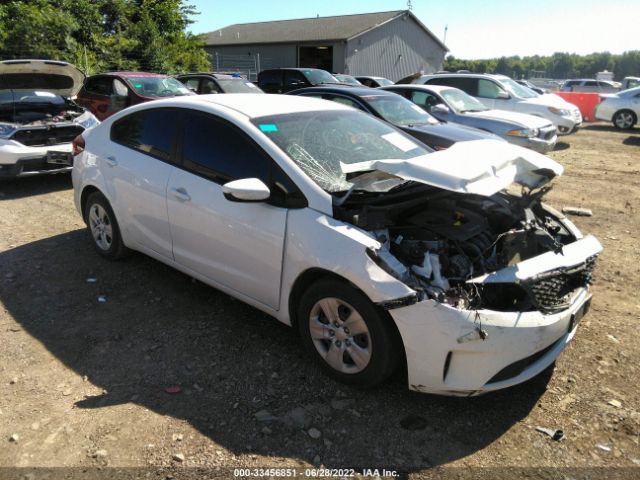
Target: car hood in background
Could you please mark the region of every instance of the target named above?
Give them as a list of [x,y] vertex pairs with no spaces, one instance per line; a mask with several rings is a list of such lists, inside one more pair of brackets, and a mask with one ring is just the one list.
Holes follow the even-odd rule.
[[73,65],[65,62],[44,60],[7,60],[0,62],[0,90],[12,89],[17,90],[31,90],[46,91],[66,97],[70,97],[76,94],[81,88],[85,78],[85,74]]
[[340,164],[344,173],[374,170],[379,170],[404,179],[418,182],[451,191],[490,196],[506,188],[514,182],[532,188],[540,187],[554,177],[562,174],[563,168],[560,164],[542,154],[504,142],[489,140],[481,140],[457,143],[445,150],[407,160],[378,160],[349,164]]
[[478,140],[502,140],[501,138],[491,133],[480,130],[472,127],[468,127],[464,125],[447,123],[436,123],[414,126],[399,126],[402,130],[411,131],[422,132],[450,140],[453,142],[460,142]]
[[563,109],[571,108],[574,109],[578,109],[575,105],[568,102],[561,97],[552,93],[544,94],[534,98],[524,99],[523,98],[523,102],[531,104],[546,106],[550,106]]
[[506,121],[519,124],[528,128],[542,128],[552,125],[549,120],[531,115],[520,113],[503,110],[490,109],[485,111],[475,112],[466,112],[462,114],[468,116],[499,121]]

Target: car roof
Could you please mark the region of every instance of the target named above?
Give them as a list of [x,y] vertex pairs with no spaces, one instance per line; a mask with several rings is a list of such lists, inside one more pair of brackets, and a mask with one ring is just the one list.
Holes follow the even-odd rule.
[[219,105],[235,111],[247,117],[252,118],[274,115],[315,111],[340,110],[352,111],[351,107],[319,99],[296,96],[272,94],[256,95],[252,93],[238,93],[230,95],[210,94],[167,98],[144,103],[139,105],[150,108],[160,106],[187,107],[197,105]]
[[318,92],[342,94],[355,97],[378,96],[393,96],[398,95],[391,92],[380,89],[373,89],[369,87],[346,85],[342,84],[338,86],[317,86],[298,89],[290,93],[293,95],[299,95],[305,92]]
[[[267,71],[278,71],[282,70],[297,71],[306,71],[310,70],[315,71],[325,71],[325,70],[314,68],[308,67],[310,68],[304,67],[283,67],[281,68],[275,68],[262,70],[260,73]],[[331,72],[326,72],[329,73]]]
[[487,77],[495,79],[511,79],[508,76],[500,74],[478,73],[437,73],[435,74],[424,75],[419,78],[427,78],[432,79],[430,78],[449,77],[464,77],[485,78]]
[[454,87],[432,84],[422,85],[424,84],[403,84],[399,85],[392,85],[380,88],[383,90],[390,91],[406,89],[407,88],[423,90],[429,90],[438,93],[445,90],[460,90]]
[[355,78],[363,78],[377,80],[382,79],[389,80],[385,77],[377,76],[375,76],[357,75],[356,74]]
[[123,78],[136,77],[169,77],[168,75],[164,74],[155,73],[147,72],[123,71],[116,71],[112,72],[107,72],[92,76],[92,77],[101,76],[118,76]]
[[235,76],[231,74],[227,74],[207,72],[193,72],[189,73],[180,74],[176,75],[176,78],[184,77],[197,76],[206,76],[218,79],[222,79],[247,80],[247,79],[239,76]]

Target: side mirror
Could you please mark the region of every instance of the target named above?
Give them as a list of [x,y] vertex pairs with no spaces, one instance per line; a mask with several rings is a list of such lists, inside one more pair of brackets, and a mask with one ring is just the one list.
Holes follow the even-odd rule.
[[431,108],[430,113],[444,114],[448,114],[450,113],[450,109],[445,105],[441,103],[437,104]]
[[222,188],[223,193],[226,199],[230,201],[245,202],[260,202],[266,200],[270,197],[271,193],[268,187],[258,178],[246,178],[229,182],[223,185]]
[[114,94],[109,96],[109,106],[108,111],[112,112],[116,112],[125,108],[128,106],[128,96],[118,95],[119,94]]
[[508,93],[504,91],[499,91],[496,97],[496,99],[509,99],[511,98],[509,94]]

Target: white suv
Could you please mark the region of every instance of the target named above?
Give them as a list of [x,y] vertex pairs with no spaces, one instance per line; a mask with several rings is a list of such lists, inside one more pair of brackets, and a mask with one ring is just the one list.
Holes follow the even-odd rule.
[[446,74],[426,75],[417,79],[414,83],[418,84],[443,85],[457,88],[476,98],[489,108],[519,112],[545,118],[551,121],[557,128],[560,135],[571,134],[578,130],[582,122],[582,117],[577,107],[554,94],[546,94],[540,95],[530,89],[519,84],[505,75],[459,73],[461,74]]
[[42,174],[70,172],[74,161],[71,152],[73,139],[89,128],[99,123],[93,114],[76,104],[71,98],[81,87],[85,75],[74,66],[65,62],[45,60],[9,60],[0,62],[0,179],[20,177]]

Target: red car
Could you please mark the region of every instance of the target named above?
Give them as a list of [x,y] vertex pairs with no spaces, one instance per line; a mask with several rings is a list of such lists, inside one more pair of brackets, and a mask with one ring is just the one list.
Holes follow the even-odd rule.
[[120,110],[129,106],[161,98],[188,95],[195,95],[186,86],[174,78],[166,75],[142,72],[110,72],[92,76],[87,79],[77,96],[76,103],[88,109],[101,121]]

